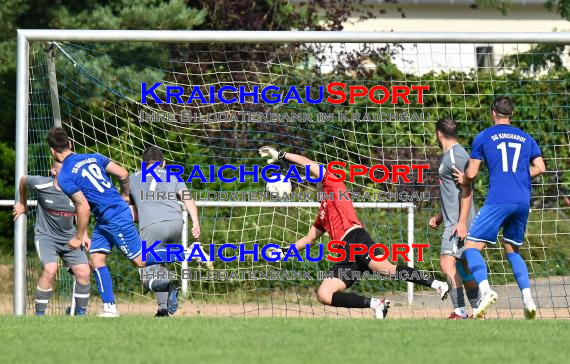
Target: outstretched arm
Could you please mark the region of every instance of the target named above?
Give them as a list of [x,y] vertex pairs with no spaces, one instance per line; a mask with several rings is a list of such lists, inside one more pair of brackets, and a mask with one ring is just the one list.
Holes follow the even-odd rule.
[[310,166],[310,172],[312,176],[317,177],[319,176],[320,172],[320,165],[317,163],[304,156],[292,153],[285,153],[284,159],[289,162],[301,166]]
[[292,153],[287,153],[268,146],[264,146],[259,149],[259,152],[262,157],[269,157],[268,162],[270,165],[278,160],[283,159],[291,163],[301,166],[310,166],[310,172],[312,176],[317,177],[320,175],[320,171],[321,167],[317,162],[313,161],[308,158],[304,156]]
[[130,193],[130,189],[129,176],[128,171],[124,168],[111,161],[107,166],[106,169],[107,172],[112,175],[119,179],[121,194],[126,201],[129,202]]
[[318,229],[314,226],[312,226],[307,234],[307,235],[300,239],[294,244],[297,250],[299,251],[305,249],[307,245],[310,245],[314,243],[318,238],[324,234],[324,232]]
[[[320,236],[325,233],[314,226],[311,226],[309,232],[302,238],[293,244],[298,252],[305,249],[307,245],[310,245],[316,241]],[[280,259],[284,258],[291,247],[292,246],[283,246],[279,248],[272,248],[272,247],[267,250],[269,252],[277,252]]]

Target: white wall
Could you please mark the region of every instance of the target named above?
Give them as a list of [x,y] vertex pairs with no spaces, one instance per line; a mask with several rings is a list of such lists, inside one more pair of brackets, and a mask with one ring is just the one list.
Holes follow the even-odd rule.
[[[506,16],[496,9],[472,9],[468,4],[445,4],[441,5],[427,4],[407,4],[399,5],[406,17],[402,18],[401,14],[396,9],[396,5],[376,4],[368,4],[370,10],[379,17],[359,22],[356,17],[349,19],[345,24],[345,31],[387,31],[410,32],[533,32],[570,31],[570,22],[563,19],[558,15],[549,11],[540,4],[513,7]],[[407,72],[414,73],[423,73],[435,70],[451,69],[466,71],[476,67],[475,47],[483,44],[420,44],[416,45],[405,45],[404,52],[394,59],[398,66]],[[494,44],[493,49],[495,63],[499,60],[503,54],[511,54],[528,50],[530,45],[524,44]],[[386,14],[378,14],[380,9],[388,10]]]

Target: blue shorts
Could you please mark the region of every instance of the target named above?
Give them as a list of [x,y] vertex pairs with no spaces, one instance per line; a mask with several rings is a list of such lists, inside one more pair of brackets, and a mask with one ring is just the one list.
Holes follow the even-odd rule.
[[141,254],[142,248],[140,236],[132,220],[132,216],[129,209],[125,211],[128,213],[122,213],[115,217],[112,222],[102,223],[97,223],[93,231],[91,246],[89,252],[92,253],[97,252],[110,253],[112,249],[113,245],[117,246],[126,257],[131,260]]
[[496,204],[492,205],[485,205],[480,209],[469,230],[466,240],[496,244],[497,236],[501,228],[503,228],[503,235],[505,242],[518,246],[522,245],[527,224],[530,206],[526,204]]

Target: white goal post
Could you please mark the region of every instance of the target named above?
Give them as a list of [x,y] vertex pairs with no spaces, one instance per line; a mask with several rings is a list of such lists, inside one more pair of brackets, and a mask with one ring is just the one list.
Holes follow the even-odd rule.
[[[443,33],[431,32],[418,33],[410,32],[353,32],[279,31],[275,32],[265,31],[176,31],[132,30],[71,30],[21,29],[17,32],[17,88],[16,111],[16,158],[15,171],[16,189],[15,200],[19,199],[18,182],[21,177],[27,174],[28,154],[28,108],[30,103],[29,94],[30,77],[29,72],[29,41],[135,42],[192,43],[337,43],[480,43],[529,43],[570,44],[570,33],[503,33],[481,32],[476,33],[454,32]],[[22,215],[14,224],[14,298],[13,311],[15,315],[24,315],[26,311],[26,216]],[[391,208],[406,209],[408,216],[407,234],[408,244],[414,241],[414,205],[410,203],[355,203],[355,207]],[[238,202],[200,202],[197,206],[239,206]],[[259,203],[255,204],[247,203],[247,206],[287,207],[288,203]],[[318,203],[289,203],[295,207],[315,207]],[[408,298],[411,303],[413,292],[413,283],[408,285]]]

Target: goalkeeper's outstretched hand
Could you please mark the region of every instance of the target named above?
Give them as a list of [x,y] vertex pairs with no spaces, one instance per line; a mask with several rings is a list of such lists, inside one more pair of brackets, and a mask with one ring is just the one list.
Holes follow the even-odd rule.
[[276,252],[279,254],[279,260],[283,260],[286,255],[288,250],[289,250],[290,246],[284,246],[277,248],[271,247],[267,249],[267,253],[271,253]]
[[261,157],[268,158],[270,158],[267,160],[268,164],[272,164],[276,162],[276,161],[284,158],[286,154],[285,152],[276,150],[275,148],[267,146],[264,146],[259,149],[259,153]]

